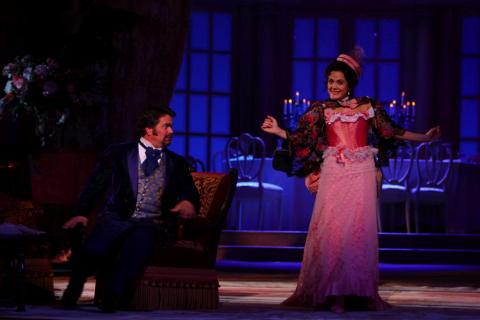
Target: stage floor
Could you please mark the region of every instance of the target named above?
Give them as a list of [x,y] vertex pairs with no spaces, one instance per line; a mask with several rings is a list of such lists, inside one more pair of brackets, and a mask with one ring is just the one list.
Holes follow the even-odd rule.
[[[282,272],[281,268],[260,273],[251,271],[247,272],[219,271],[221,307],[217,310],[134,312],[121,311],[114,314],[102,314],[92,304],[94,285],[93,278],[88,282],[82,296],[80,309],[75,311],[63,311],[50,306],[27,306],[27,313],[16,313],[13,308],[0,307],[0,319],[107,319],[125,320],[166,319],[329,319],[433,319],[480,320],[480,266],[416,265],[390,265],[382,264],[380,293],[382,297],[393,305],[393,309],[383,312],[349,312],[339,315],[321,311],[316,311],[306,308],[294,308],[281,306],[280,303],[294,290],[297,276],[296,272]],[[60,297],[67,283],[67,277],[55,277],[55,295]]]

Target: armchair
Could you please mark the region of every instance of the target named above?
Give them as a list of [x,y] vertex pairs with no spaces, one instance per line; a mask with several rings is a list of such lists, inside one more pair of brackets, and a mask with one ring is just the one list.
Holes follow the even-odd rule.
[[[217,249],[222,228],[225,224],[226,216],[231,204],[237,181],[237,171],[233,169],[228,174],[197,172],[192,172],[193,179],[200,195],[200,211],[198,217],[191,219],[182,219],[179,223],[178,240],[174,246],[168,247],[155,247],[149,262],[123,298],[122,306],[130,310],[145,311],[160,309],[212,309],[218,307],[219,299],[218,289],[219,285],[215,267]],[[97,274],[97,280],[95,292],[95,303],[100,302],[105,281],[107,281],[108,270],[104,269]]]

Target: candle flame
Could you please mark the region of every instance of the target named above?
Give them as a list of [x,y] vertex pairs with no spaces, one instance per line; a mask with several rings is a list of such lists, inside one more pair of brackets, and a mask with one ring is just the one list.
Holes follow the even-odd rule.
[[297,90],[296,95],[296,96],[300,96],[298,95],[300,94]]
[[405,92],[403,90],[401,94],[403,96],[405,96]]
[[396,104],[396,100],[392,100],[394,101],[391,103]]
[[404,109],[406,109],[406,105],[404,103],[403,108]]
[[412,106],[415,106],[416,104],[416,102],[414,100],[412,103]]
[[288,101],[289,103],[293,103],[291,102],[294,100],[290,99]]

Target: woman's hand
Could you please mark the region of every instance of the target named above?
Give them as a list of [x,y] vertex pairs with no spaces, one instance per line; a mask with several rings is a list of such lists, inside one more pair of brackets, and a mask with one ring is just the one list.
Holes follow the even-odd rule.
[[428,139],[428,142],[438,139],[441,135],[441,133],[440,126],[435,126],[437,127],[432,128],[425,133],[425,135]]
[[266,119],[264,121],[261,127],[262,130],[268,133],[273,134],[279,136],[284,139],[286,139],[287,138],[286,131],[280,128],[277,121],[274,117],[268,115]]

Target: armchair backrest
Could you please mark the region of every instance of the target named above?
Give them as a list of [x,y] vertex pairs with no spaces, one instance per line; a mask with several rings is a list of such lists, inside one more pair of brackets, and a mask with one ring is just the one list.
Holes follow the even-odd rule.
[[226,216],[232,201],[236,183],[237,181],[237,173],[236,169],[230,169],[229,174],[206,172],[192,172],[191,174],[194,180],[195,185],[200,195],[200,209],[199,216],[205,218],[210,221],[222,220],[224,215]]
[[191,173],[200,196],[200,209],[199,216],[205,218],[205,221],[190,231],[195,234],[195,241],[201,244],[204,248],[208,248],[208,265],[213,268],[215,264],[217,249],[222,229],[226,222],[227,214],[230,208],[235,191],[238,177],[238,173],[236,169],[230,169],[229,174],[214,173],[196,172]]

